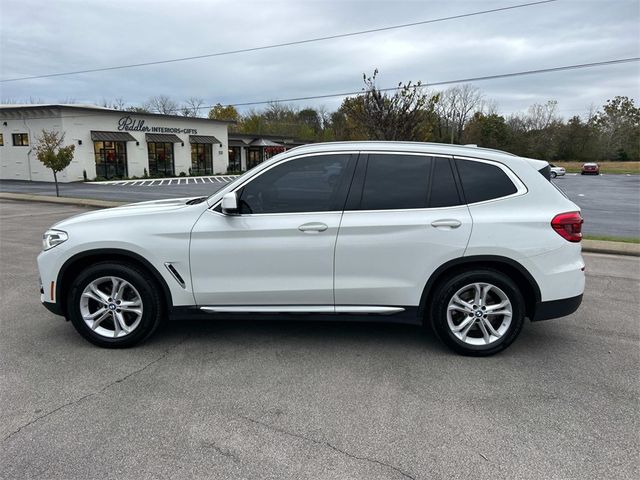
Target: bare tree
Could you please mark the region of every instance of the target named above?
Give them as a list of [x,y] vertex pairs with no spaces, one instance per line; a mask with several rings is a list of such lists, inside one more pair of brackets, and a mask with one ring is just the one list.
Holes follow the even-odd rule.
[[443,137],[445,132],[450,136],[450,142],[460,141],[464,127],[469,120],[476,111],[481,111],[483,106],[483,96],[479,89],[468,84],[452,87],[444,91],[441,95],[440,100],[436,106],[436,112],[440,120],[440,136]]
[[190,97],[180,106],[180,111],[183,116],[190,117],[196,117],[200,116],[200,111],[204,106],[204,99],[197,97]]
[[543,104],[534,104],[530,106],[526,117],[527,121],[528,130],[542,130],[550,126],[550,125],[558,120],[557,113],[557,100],[551,100]]
[[381,91],[376,85],[376,78],[378,70],[370,77],[363,75],[365,85],[363,94],[357,97],[349,97],[343,101],[341,109],[346,115],[347,122],[352,124],[355,129],[364,133],[367,138],[377,140],[392,140],[423,141],[429,136],[431,127],[429,120],[439,95],[431,95],[427,92],[423,91],[421,82],[404,84],[400,82],[396,91],[390,95]]
[[151,97],[148,101],[143,104],[141,108],[150,112],[171,115],[176,115],[179,109],[178,104],[169,97],[165,95],[161,95],[157,96]]
[[124,110],[126,106],[126,103],[123,98],[119,97],[118,97],[113,100],[108,100],[104,98],[103,99],[101,103],[101,106],[112,109],[119,110]]

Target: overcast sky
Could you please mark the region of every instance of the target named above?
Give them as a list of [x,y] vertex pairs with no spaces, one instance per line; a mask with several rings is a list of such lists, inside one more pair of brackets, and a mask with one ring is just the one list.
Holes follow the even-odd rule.
[[[359,90],[362,86],[362,73],[380,69],[378,86],[387,87],[411,80],[426,83],[573,64],[640,56],[640,0],[561,0],[553,3],[377,33],[249,53],[131,69],[0,83],[0,98],[22,101],[30,98],[48,102],[100,103],[102,99],[123,98],[129,105],[140,104],[150,96],[166,94],[178,101],[193,96],[204,98],[207,105],[278,99]],[[346,1],[338,0],[200,1],[0,0],[0,79],[4,79],[205,54],[381,27],[525,3],[532,0],[470,1]],[[556,99],[564,117],[585,113],[591,104],[598,106],[617,94],[640,99],[640,62],[620,65],[475,83],[505,114],[526,109],[531,104]],[[299,108],[308,105],[336,109],[341,98],[298,102]]]

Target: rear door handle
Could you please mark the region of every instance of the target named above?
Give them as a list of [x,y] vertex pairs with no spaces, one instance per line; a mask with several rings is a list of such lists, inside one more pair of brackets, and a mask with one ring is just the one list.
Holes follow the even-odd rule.
[[435,220],[430,224],[435,228],[446,230],[455,229],[461,226],[463,223],[456,219],[441,219],[439,220]]
[[308,233],[317,233],[325,231],[328,227],[326,224],[318,222],[311,222],[299,226],[298,228],[301,232]]

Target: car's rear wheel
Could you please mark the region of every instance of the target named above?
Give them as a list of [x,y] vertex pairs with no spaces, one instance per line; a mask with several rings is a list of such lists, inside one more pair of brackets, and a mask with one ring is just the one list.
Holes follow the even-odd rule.
[[550,174],[551,178],[555,178],[557,177],[557,173],[553,171],[552,170]]
[[524,300],[516,284],[508,276],[498,271],[485,269],[464,272],[448,277],[434,293],[431,311],[431,324],[438,337],[449,347],[460,354],[473,356],[485,356],[494,354],[507,348],[521,332],[524,321]]
[[148,338],[156,329],[162,318],[162,304],[156,282],[147,272],[124,263],[105,262],[94,265],[81,272],[74,281],[69,292],[68,305],[68,317],[78,332],[89,341],[102,347],[113,348],[130,347]]

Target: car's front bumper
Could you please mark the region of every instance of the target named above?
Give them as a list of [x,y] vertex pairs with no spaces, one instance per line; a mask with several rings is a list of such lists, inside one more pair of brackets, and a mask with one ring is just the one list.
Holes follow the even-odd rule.
[[573,297],[537,303],[531,321],[538,321],[552,319],[566,316],[575,312],[579,307],[582,301],[583,294],[581,294]]

